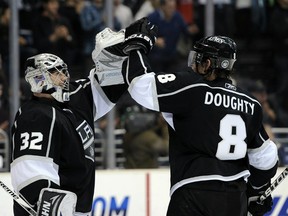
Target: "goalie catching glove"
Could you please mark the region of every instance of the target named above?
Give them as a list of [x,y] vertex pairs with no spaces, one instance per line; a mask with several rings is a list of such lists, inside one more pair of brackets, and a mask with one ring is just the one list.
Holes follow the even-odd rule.
[[122,43],[125,37],[123,30],[116,32],[112,31],[110,28],[106,28],[98,33],[95,38],[95,48],[92,53],[92,58],[95,64],[95,69],[90,70],[90,76],[92,79],[96,74],[98,82],[102,86],[108,86],[121,84],[125,83],[121,72],[122,68],[123,61],[129,57],[123,53],[122,48]]
[[247,185],[247,189],[248,207],[248,212],[253,216],[262,216],[266,213],[270,211],[271,211],[273,203],[271,195],[269,195],[266,199],[261,202],[260,203],[259,198],[271,184],[269,183],[268,183],[262,187],[257,189],[253,188],[252,186],[248,181]]
[[133,23],[125,29],[125,38],[123,44],[122,43],[124,53],[127,54],[133,50],[137,50],[141,49],[144,50],[145,54],[148,54],[152,49],[156,40],[157,32],[158,30],[156,26],[151,24],[148,19],[148,18],[145,17]]

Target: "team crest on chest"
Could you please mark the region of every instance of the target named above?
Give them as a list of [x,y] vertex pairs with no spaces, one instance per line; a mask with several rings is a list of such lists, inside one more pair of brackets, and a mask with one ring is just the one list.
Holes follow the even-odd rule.
[[84,120],[76,129],[81,139],[85,152],[85,154],[86,158],[91,159],[93,162],[94,160],[94,150],[93,146],[94,138],[94,134],[93,130],[88,123]]

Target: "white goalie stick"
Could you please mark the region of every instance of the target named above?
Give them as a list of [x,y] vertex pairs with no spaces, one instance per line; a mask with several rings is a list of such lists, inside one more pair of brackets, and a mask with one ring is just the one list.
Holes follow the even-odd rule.
[[1,181],[0,180],[0,184],[3,189],[9,194],[10,194],[15,201],[22,207],[32,216],[37,216],[37,214],[35,210],[31,208],[27,202],[15,193],[7,186]]

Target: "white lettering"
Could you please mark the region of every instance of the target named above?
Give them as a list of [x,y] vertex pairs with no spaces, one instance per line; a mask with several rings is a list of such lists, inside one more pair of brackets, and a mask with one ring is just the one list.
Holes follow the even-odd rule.
[[254,113],[255,105],[254,103],[241,98],[238,98],[234,96],[231,97],[231,96],[219,93],[212,94],[214,93],[210,92],[206,92],[204,100],[204,104],[207,105],[213,105],[219,107],[219,106],[223,106],[224,108],[236,110],[247,113],[253,115]]
[[41,210],[41,216],[43,215],[44,216],[49,216],[49,214],[51,203],[47,202],[48,201],[44,201],[43,206]]
[[236,110],[237,106],[236,98],[234,97],[232,97],[231,100],[231,108],[234,110]]
[[222,99],[221,94],[217,93],[214,98],[214,102],[216,106],[220,106],[222,103]]
[[238,102],[238,106],[237,110],[241,110],[239,111],[243,112],[243,107],[244,101],[240,99],[238,99],[237,104]]
[[252,111],[252,116],[254,114],[254,110],[255,104],[251,103],[249,103],[250,107]]
[[211,92],[207,92],[205,96],[205,100],[204,104],[210,105],[212,103],[213,99],[213,94]]
[[226,109],[227,108],[230,106],[230,96],[228,95],[227,97],[223,97],[223,105]]

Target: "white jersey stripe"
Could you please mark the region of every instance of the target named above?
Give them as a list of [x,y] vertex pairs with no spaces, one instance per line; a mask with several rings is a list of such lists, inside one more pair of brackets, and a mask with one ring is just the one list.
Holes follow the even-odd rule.
[[54,107],[52,107],[52,120],[49,133],[49,138],[47,147],[46,156],[47,158],[49,155],[51,145],[51,141],[53,133],[54,126],[55,124],[56,116],[56,112]]
[[[58,173],[58,165],[54,163],[52,158],[47,158],[39,156],[35,156],[27,155],[28,156],[23,156],[16,159],[11,163],[11,176],[13,188],[15,189],[17,193],[23,188],[28,185],[29,185],[34,182],[41,179],[46,179],[51,181],[58,185],[60,184]],[[25,170],[25,172],[22,171]],[[18,174],[21,173],[21,175]],[[41,175],[38,174],[41,173]]]
[[170,196],[179,188],[187,184],[198,182],[207,181],[219,180],[220,181],[228,182],[236,180],[242,178],[247,182],[248,177],[250,176],[250,172],[247,170],[245,170],[235,175],[231,176],[212,175],[201,176],[193,177],[180,181],[174,185],[172,187],[170,190]]

